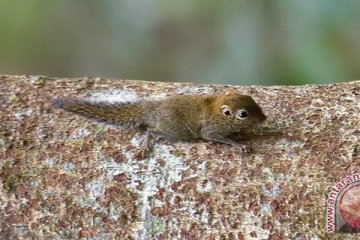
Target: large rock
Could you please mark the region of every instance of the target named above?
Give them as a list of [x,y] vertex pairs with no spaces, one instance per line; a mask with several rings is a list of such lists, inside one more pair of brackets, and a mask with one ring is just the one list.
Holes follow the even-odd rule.
[[[220,239],[323,239],[331,238],[326,232],[326,202],[331,186],[344,177],[359,171],[360,105],[360,81],[337,84],[310,86],[245,87],[180,83],[170,83],[82,78],[72,79],[54,79],[38,76],[0,76],[0,239],[72,239],[83,237],[94,239]],[[263,131],[249,140],[254,150],[250,155],[230,146],[206,141],[184,142],[158,141],[147,159],[139,158],[139,146],[144,136],[141,132],[127,130],[86,119],[74,114],[50,108],[50,102],[53,98],[66,96],[114,101],[134,100],[138,98],[158,99],[175,94],[210,94],[223,92],[232,89],[252,95],[268,117]]]

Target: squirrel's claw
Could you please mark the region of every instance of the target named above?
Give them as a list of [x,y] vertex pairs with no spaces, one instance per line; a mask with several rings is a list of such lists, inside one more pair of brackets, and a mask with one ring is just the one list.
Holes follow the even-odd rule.
[[253,150],[250,145],[245,144],[241,144],[239,147],[242,152],[249,153],[253,152]]

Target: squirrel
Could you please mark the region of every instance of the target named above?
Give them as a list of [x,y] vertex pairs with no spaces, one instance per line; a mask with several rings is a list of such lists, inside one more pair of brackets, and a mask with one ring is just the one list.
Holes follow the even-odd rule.
[[243,151],[251,151],[246,145],[239,145],[239,143],[229,138],[229,136],[255,127],[262,123],[266,118],[262,110],[252,97],[232,91],[221,95],[177,95],[161,100],[144,100],[136,102],[118,103],[96,102],[85,100],[66,98],[59,98],[52,101],[53,106],[88,117],[111,123],[119,124],[131,128],[144,127],[146,130],[146,136],[141,146],[141,151],[148,151],[150,140],[154,138],[157,140],[162,137],[174,140],[184,140],[203,139],[218,142],[235,146],[241,146]]

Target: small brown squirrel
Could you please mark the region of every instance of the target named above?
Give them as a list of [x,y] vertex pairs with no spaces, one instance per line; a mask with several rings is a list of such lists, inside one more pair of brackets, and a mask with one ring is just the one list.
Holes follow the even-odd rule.
[[110,123],[117,123],[131,128],[138,127],[146,127],[146,136],[141,148],[145,152],[149,147],[149,141],[154,137],[158,138],[163,137],[176,140],[181,140],[204,139],[242,147],[247,152],[247,145],[241,145],[228,137],[229,135],[253,128],[263,122],[266,118],[262,110],[258,105],[250,96],[241,94],[236,92],[231,92],[221,95],[178,95],[161,100],[151,101],[143,101],[124,103],[116,103],[112,104],[104,102],[92,102],[87,100],[71,99],[54,99],[53,106],[88,117],[95,118]]

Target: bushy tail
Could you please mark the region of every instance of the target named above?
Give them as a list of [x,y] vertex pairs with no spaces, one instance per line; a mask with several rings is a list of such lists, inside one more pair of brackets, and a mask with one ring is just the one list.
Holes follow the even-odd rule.
[[85,100],[73,99],[65,99],[60,98],[53,100],[52,105],[56,107],[88,117],[93,118],[110,123],[117,123],[129,127],[137,127],[141,125],[145,125],[145,121],[143,112],[142,107],[140,103],[114,103],[114,104],[103,102],[93,102]]

